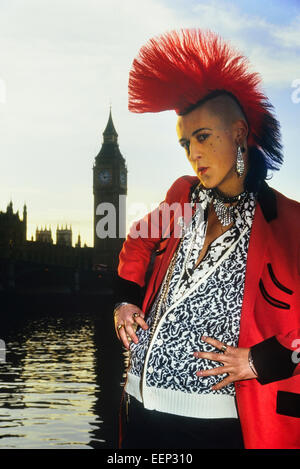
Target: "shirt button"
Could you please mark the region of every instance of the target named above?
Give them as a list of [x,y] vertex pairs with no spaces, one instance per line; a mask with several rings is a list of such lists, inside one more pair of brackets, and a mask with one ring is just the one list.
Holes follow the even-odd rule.
[[157,341],[157,345],[160,346],[163,344],[163,340],[162,339],[158,339]]
[[151,365],[148,369],[148,373],[151,373],[149,374],[153,373],[153,368]]
[[174,320],[175,322],[176,316],[172,313],[170,313],[168,316],[169,321],[173,322]]

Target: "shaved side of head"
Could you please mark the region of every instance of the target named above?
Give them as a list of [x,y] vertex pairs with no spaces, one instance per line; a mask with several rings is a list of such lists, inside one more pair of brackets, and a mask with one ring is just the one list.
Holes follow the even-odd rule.
[[227,94],[223,94],[213,98],[209,99],[202,104],[203,108],[213,115],[218,116],[221,122],[227,127],[231,127],[232,124],[239,120],[243,120],[247,123],[246,117],[236,100]]

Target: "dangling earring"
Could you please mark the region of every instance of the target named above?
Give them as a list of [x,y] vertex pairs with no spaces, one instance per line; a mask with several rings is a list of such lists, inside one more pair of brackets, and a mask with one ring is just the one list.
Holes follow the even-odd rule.
[[242,176],[244,173],[245,166],[244,163],[241,146],[238,146],[237,152],[236,169],[236,170],[238,177],[242,177]]

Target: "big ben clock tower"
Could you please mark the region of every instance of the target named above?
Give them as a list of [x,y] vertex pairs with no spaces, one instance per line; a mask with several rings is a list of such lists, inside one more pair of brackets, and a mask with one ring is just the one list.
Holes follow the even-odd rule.
[[103,142],[100,151],[96,157],[93,169],[94,218],[94,264],[104,264],[111,268],[115,269],[118,264],[118,256],[125,238],[126,212],[127,178],[127,170],[125,161],[119,149],[118,140],[118,135],[114,126],[110,109],[108,122],[103,134]]

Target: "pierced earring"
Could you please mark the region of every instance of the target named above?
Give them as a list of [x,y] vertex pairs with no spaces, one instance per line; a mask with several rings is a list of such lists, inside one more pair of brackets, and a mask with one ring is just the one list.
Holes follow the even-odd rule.
[[241,146],[238,146],[237,152],[236,169],[236,170],[238,177],[242,177],[242,176],[244,173],[245,166],[244,163]]

